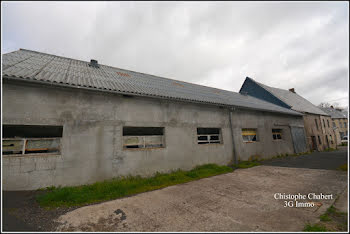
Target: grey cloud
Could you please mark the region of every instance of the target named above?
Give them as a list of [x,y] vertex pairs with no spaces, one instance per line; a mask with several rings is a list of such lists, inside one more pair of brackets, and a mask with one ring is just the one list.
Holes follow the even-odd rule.
[[[150,74],[192,82],[238,92],[246,76],[250,76],[261,82],[275,87],[284,88],[295,87],[299,94],[307,98],[316,104],[348,95],[347,85],[348,71],[348,6],[347,2],[134,2],[50,3],[46,2],[28,3],[21,2],[3,4],[3,50],[8,51],[21,47],[86,60],[93,58],[98,59],[100,63]],[[347,100],[343,100],[341,105],[348,105]]]

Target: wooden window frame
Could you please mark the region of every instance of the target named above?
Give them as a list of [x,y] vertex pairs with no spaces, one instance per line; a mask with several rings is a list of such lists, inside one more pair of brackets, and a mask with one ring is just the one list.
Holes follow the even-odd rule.
[[[244,128],[240,131],[242,131],[241,135],[242,135],[243,142],[248,143],[253,143],[258,141],[258,137],[257,130],[256,128]],[[249,136],[247,141],[247,139],[244,138],[248,136]]]
[[147,127],[123,126],[123,128],[162,128],[162,135],[126,135],[122,134],[123,142],[123,150],[143,150],[154,149],[165,148],[165,136],[164,131],[165,133],[165,128],[163,127]]
[[[279,141],[283,140],[282,135],[283,135],[282,133],[282,129],[277,129],[272,129],[272,135],[273,141]],[[275,131],[278,130],[278,132],[274,132],[274,131],[275,130]],[[277,137],[279,136],[280,138]],[[276,135],[276,139],[275,137]]]
[[[60,154],[61,152],[61,137],[51,137],[49,138],[3,138],[2,140],[2,144],[3,148],[2,150],[3,156],[18,156],[37,155],[41,155]],[[45,144],[39,148],[33,148],[30,143],[37,141],[35,142],[42,141],[51,141],[53,142],[55,146],[51,147],[47,145],[45,147]],[[20,147],[22,148],[5,149],[4,151],[4,147],[8,147],[15,146],[14,143],[9,143],[12,145],[6,146],[7,142],[13,142],[15,141],[20,142]],[[31,153],[31,152],[35,152],[36,153]]]
[[[197,130],[197,144],[200,145],[209,145],[218,144],[222,144],[221,128],[214,128],[212,129],[216,129],[220,132],[217,134],[198,134],[198,129],[203,129],[206,127],[198,127]],[[212,139],[212,137],[218,138],[216,139]],[[207,139],[201,139],[199,138],[204,138],[203,137]]]

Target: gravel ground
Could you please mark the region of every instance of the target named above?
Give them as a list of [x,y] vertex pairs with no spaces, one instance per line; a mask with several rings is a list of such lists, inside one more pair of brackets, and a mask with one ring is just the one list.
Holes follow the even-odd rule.
[[53,220],[65,213],[73,210],[78,207],[66,208],[60,208],[48,210],[40,207],[35,198],[39,194],[44,192],[42,191],[4,191],[3,194],[3,231],[50,231],[54,230],[55,224]]

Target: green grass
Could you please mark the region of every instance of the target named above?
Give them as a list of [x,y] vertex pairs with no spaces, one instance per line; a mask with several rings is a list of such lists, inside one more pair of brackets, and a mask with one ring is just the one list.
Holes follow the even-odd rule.
[[336,209],[333,205],[327,209],[326,214],[336,214],[337,213]]
[[185,183],[187,182],[225,173],[232,172],[233,168],[226,166],[220,166],[213,164],[208,164],[206,165],[199,166],[189,171],[178,170],[170,173],[157,173],[153,176],[148,178],[143,178],[139,176],[131,176],[118,178],[88,185],[69,187],[62,187],[57,188],[53,187],[48,188],[43,194],[37,196],[37,200],[40,206],[48,208],[61,207],[67,207],[85,205],[93,203],[115,199],[140,193],[158,189],[177,184]]
[[327,209],[326,214],[336,216],[347,216],[347,213],[343,212],[336,211],[338,210],[332,205],[331,207]]
[[349,144],[344,142],[343,143],[342,142],[340,146],[347,146]]
[[336,149],[332,148],[327,148],[323,151],[326,152],[336,151]]
[[238,163],[239,164],[234,167],[238,168],[248,168],[256,166],[261,165],[259,162],[255,161],[242,161]]
[[313,225],[307,224],[304,229],[303,231],[310,232],[326,232],[327,230],[326,228],[322,226],[317,224]]
[[306,224],[304,228],[304,231],[314,232],[337,231],[346,231],[347,227],[347,213],[341,212],[339,212],[332,204],[332,206],[328,208],[326,212],[320,216],[320,220],[321,221],[316,224],[312,225],[310,224]]
[[331,221],[331,219],[327,213],[326,213],[322,215],[321,214],[320,219],[322,221]]
[[348,163],[344,164],[337,168],[339,170],[343,171],[347,171],[348,169],[348,165],[346,164]]

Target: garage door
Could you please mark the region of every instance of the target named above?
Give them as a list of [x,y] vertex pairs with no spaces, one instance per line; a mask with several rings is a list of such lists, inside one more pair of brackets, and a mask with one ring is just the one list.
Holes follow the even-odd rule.
[[291,127],[291,133],[294,147],[295,153],[299,153],[306,152],[307,150],[307,146],[306,141],[305,132],[303,127]]

